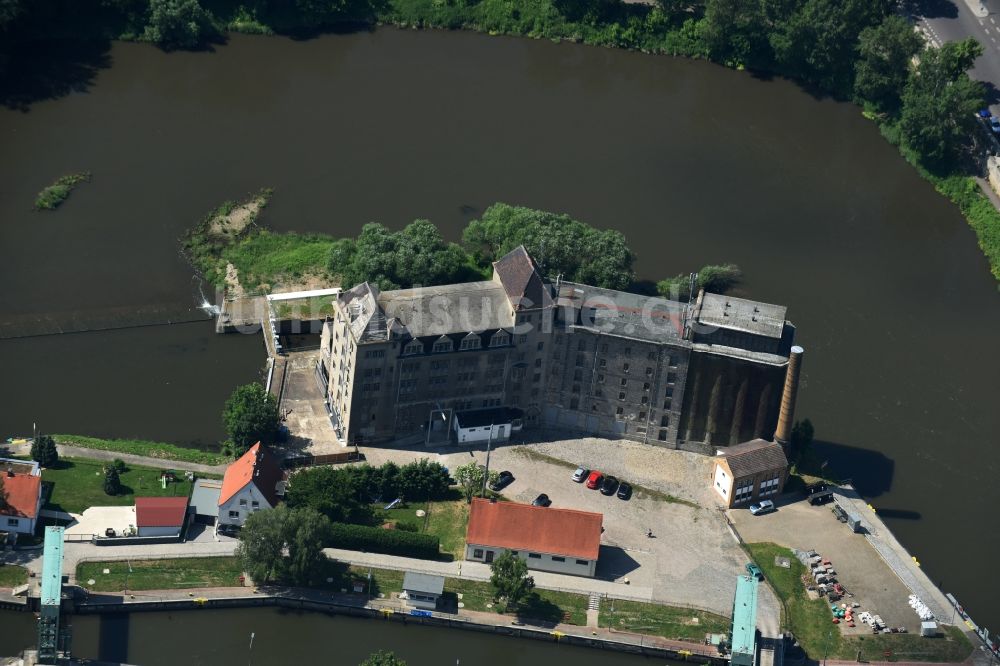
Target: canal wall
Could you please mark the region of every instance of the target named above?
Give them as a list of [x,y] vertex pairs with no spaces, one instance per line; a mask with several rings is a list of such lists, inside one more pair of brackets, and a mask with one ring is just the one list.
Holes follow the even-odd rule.
[[83,614],[125,613],[149,611],[169,611],[263,607],[279,607],[287,609],[342,615],[392,622],[433,626],[552,642],[674,660],[690,660],[693,656],[698,663],[722,666],[728,665],[728,659],[695,643],[668,642],[658,638],[634,634],[617,637],[575,634],[556,629],[489,623],[444,613],[420,611],[415,614],[400,612],[387,608],[379,608],[302,598],[280,594],[258,594],[252,596],[166,600],[77,601],[72,612]]

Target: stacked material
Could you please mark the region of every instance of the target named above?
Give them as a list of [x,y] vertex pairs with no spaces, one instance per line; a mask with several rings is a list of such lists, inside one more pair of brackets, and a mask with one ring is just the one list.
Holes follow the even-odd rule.
[[921,599],[915,595],[909,595],[909,604],[919,616],[922,621],[929,621],[934,619],[934,615],[930,610],[927,605],[923,603]]

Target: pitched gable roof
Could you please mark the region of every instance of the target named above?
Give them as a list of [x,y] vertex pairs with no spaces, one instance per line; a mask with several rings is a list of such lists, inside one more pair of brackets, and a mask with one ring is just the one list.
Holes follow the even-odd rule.
[[751,441],[732,446],[720,452],[717,457],[725,459],[733,476],[737,478],[744,477],[779,468],[785,468],[789,465],[781,445],[774,442],[761,439],[756,439]]
[[6,505],[0,508],[0,515],[13,517],[36,518],[41,487],[41,476],[26,474],[15,474],[11,476],[4,473],[2,480],[3,490],[6,495]]
[[229,466],[225,473],[219,498],[220,507],[230,500],[233,496],[252,482],[264,496],[272,507],[277,504],[276,485],[282,479],[283,473],[274,456],[259,442],[252,447],[240,458]]
[[182,525],[187,510],[188,502],[187,497],[137,497],[135,501],[136,513],[136,526],[141,527],[172,527]]
[[508,299],[515,310],[543,308],[551,306],[553,302],[548,288],[538,271],[534,261],[529,255],[522,244],[492,264],[495,274],[505,289]]
[[478,497],[472,501],[467,532],[467,544],[485,545],[593,560],[598,558],[603,518],[602,514],[566,509],[540,507],[510,502],[493,502]]

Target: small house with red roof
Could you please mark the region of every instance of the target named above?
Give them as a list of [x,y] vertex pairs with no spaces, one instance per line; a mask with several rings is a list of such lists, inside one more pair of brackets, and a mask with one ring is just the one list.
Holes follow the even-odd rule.
[[477,498],[472,501],[467,531],[465,560],[491,563],[501,552],[508,551],[524,560],[530,569],[594,577],[599,554],[603,518],[602,514],[568,509],[542,507],[510,502],[503,502]]
[[137,533],[139,537],[180,536],[183,528],[188,507],[188,497],[137,497],[135,503]]
[[258,442],[241,457],[228,467],[224,476],[218,502],[218,525],[242,526],[247,517],[256,510],[273,508],[278,504],[280,488],[283,478],[283,472],[276,458],[268,449]]
[[39,464],[33,461],[9,459],[0,459],[0,485],[2,489],[0,496],[0,532],[31,534],[35,532],[42,502],[42,488]]

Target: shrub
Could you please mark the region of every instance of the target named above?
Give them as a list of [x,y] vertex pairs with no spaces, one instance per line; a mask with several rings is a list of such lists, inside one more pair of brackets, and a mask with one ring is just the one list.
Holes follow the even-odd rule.
[[427,459],[422,459],[403,465],[399,470],[399,490],[403,497],[409,501],[422,501],[443,499],[447,496],[449,489],[449,475],[447,469],[437,462],[432,462]]
[[431,535],[341,523],[333,523],[331,531],[331,546],[348,550],[357,550],[425,559],[437,559],[439,555],[439,538]]

